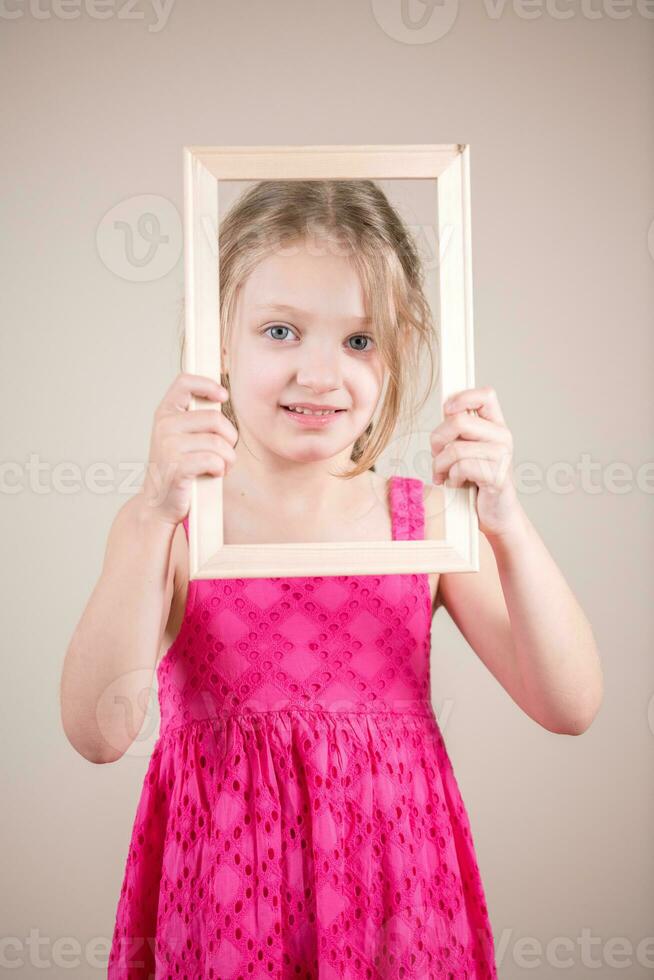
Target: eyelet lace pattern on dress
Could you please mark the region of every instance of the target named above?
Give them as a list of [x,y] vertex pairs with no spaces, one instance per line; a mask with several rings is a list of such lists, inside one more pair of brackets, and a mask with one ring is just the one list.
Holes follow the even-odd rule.
[[[177,637],[157,667],[161,726],[144,781],[127,856],[108,966],[108,980],[244,980],[264,978],[303,980],[478,980],[496,977],[494,945],[468,818],[430,699],[431,600],[427,573],[196,581],[189,584],[184,620]],[[394,540],[424,539],[423,481],[395,476],[388,483]]]

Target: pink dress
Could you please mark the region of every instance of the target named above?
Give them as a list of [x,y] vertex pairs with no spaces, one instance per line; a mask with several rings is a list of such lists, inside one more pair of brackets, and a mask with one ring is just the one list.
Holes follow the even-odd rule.
[[[427,574],[192,580],[180,633],[157,667],[161,726],[144,781],[126,862],[108,967],[108,980],[244,980],[266,978],[305,980],[409,980],[495,978],[494,944],[469,821],[430,699],[431,599]],[[423,481],[396,476],[388,482],[394,540],[424,538]]]

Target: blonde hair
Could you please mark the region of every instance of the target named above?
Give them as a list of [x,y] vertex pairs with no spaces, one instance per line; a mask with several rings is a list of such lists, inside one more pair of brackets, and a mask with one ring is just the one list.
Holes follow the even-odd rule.
[[[221,343],[228,348],[239,287],[259,262],[277,250],[312,237],[336,245],[339,254],[349,254],[361,278],[373,337],[388,374],[388,385],[376,425],[371,421],[363,434],[355,441],[350,460],[356,465],[341,477],[349,480],[372,468],[392,437],[398,417],[405,415],[412,419],[428,397],[436,374],[432,350],[439,342],[423,287],[424,275],[416,247],[404,223],[383,192],[372,180],[262,180],[244,193],[221,221],[219,232],[219,276]],[[426,393],[418,406],[415,402],[415,381],[420,369],[420,352],[424,346],[430,356],[431,371]],[[238,430],[231,399],[222,404],[222,410]],[[221,373],[221,383],[229,390],[229,377]],[[182,335],[180,364],[184,355],[184,339]]]

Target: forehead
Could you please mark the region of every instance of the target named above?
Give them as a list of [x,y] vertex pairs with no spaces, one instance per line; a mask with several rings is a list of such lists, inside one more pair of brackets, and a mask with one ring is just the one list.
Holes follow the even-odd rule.
[[260,261],[244,282],[240,291],[244,309],[249,312],[259,314],[266,312],[297,313],[311,319],[367,321],[367,314],[364,290],[356,267],[347,257],[321,246],[312,251],[310,247],[293,246],[268,255]]

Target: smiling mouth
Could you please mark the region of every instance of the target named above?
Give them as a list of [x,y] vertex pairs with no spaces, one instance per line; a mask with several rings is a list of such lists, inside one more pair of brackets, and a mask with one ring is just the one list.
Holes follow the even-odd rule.
[[323,410],[325,411],[312,411],[304,409],[292,409],[282,404],[282,409],[290,414],[304,415],[310,417],[323,417],[338,414],[346,409]]

